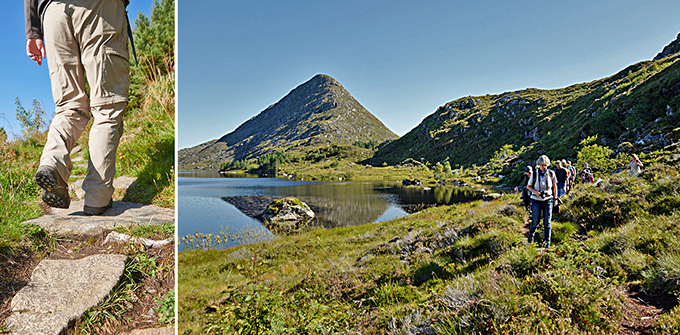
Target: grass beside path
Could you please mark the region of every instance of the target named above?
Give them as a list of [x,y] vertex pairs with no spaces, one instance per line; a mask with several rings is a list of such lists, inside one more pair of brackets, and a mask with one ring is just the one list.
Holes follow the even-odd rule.
[[[41,191],[35,182],[34,176],[45,141],[44,133],[34,132],[9,142],[4,136],[0,136],[0,267],[14,273],[3,274],[3,279],[18,278],[10,283],[0,283],[0,287],[12,293],[24,286],[33,269],[41,259],[53,257],[57,252],[71,248],[76,255],[89,245],[89,238],[80,245],[67,246],[72,237],[55,236],[34,225],[23,225],[24,221],[41,216],[51,209],[41,202]],[[128,189],[115,191],[114,199],[174,208],[174,74],[159,75],[147,81],[144,93],[135,105],[128,106],[124,119],[125,131],[117,155],[117,176],[137,177],[137,181]],[[128,265],[124,282],[113,294],[117,300],[106,302],[91,312],[72,329],[70,333],[105,333],[115,334],[123,327],[134,325],[141,326],[145,324],[174,322],[174,244],[163,248],[157,255],[132,246],[123,251],[133,259]],[[0,333],[4,327],[4,320],[9,314],[9,302],[14,294],[4,295],[0,296]],[[174,236],[174,223],[170,222],[163,226],[146,228],[163,239]],[[141,228],[127,233],[136,236],[144,236],[150,233]],[[83,148],[87,148],[87,130],[77,143]],[[75,168],[69,183],[85,176]],[[87,161],[88,150],[84,149],[79,154]],[[157,313],[146,314],[150,305]],[[137,290],[148,289],[153,290],[145,293]]]
[[596,185],[580,185],[566,198],[560,214],[553,218],[553,245],[549,250],[526,244],[526,219],[518,195],[505,195],[501,200],[436,207],[393,221],[332,229],[322,229],[225,250],[190,250],[179,253],[179,334],[257,333],[262,334],[392,334],[432,333],[443,334],[617,334],[649,314],[629,307],[640,298],[652,306],[659,301],[671,302],[656,310],[654,325],[639,328],[650,334],[670,334],[680,332],[680,309],[677,305],[680,256],[680,175],[674,166],[647,166],[638,179],[619,173]]

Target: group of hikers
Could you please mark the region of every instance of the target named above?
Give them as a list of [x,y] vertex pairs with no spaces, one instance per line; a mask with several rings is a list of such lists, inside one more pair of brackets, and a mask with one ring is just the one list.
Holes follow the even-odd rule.
[[[541,219],[543,219],[544,235],[544,241],[546,248],[550,248],[552,228],[551,221],[553,210],[559,213],[559,207],[562,203],[562,198],[573,189],[576,179],[577,172],[570,160],[556,160],[556,169],[551,170],[547,167],[552,163],[546,155],[542,155],[537,159],[535,167],[527,166],[518,186],[514,190],[522,189],[522,199],[525,207],[531,218],[528,239],[528,243],[534,243],[534,234]],[[639,174],[643,165],[634,153],[631,162],[628,167],[630,175],[634,176]],[[589,165],[585,163],[584,168],[580,173],[582,183],[594,183],[594,177]]]

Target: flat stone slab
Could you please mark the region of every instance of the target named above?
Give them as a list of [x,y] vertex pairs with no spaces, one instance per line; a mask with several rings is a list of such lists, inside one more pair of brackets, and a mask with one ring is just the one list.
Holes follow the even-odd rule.
[[151,328],[147,329],[135,330],[129,333],[129,335],[173,335],[175,334],[174,330],[174,326],[166,326],[168,327],[156,328]]
[[30,282],[15,295],[11,302],[11,316],[6,319],[6,325],[10,335],[58,335],[68,326],[69,322],[80,317],[89,309],[103,301],[120,281],[128,258],[126,255],[105,255],[99,254],[76,260],[42,260],[33,271]]
[[51,213],[35,219],[25,221],[24,224],[35,224],[53,233],[62,234],[74,233],[79,234],[95,234],[99,233],[104,229],[111,229],[122,226],[143,225],[158,225],[164,223],[174,223],[174,210],[153,205],[119,201],[114,201],[112,207],[99,216],[86,216],[83,211],[84,200],[71,202],[69,209],[64,209],[52,208]]
[[[130,187],[137,179],[136,177],[122,176],[114,179],[113,183],[114,189],[126,189]],[[75,181],[69,184],[69,192],[74,192],[79,199],[83,199],[85,192],[82,188],[82,185],[84,181],[84,178]]]

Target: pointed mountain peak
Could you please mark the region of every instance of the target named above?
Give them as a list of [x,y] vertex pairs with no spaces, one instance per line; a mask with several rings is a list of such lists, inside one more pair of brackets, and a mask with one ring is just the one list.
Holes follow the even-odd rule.
[[325,74],[318,74],[313,77],[307,81],[301,84],[291,91],[284,99],[290,96],[311,96],[310,93],[314,94],[332,91],[345,91],[344,87],[340,84],[337,80],[330,76]]
[[327,84],[340,85],[338,81],[332,77],[328,75],[324,74],[317,74],[308,81],[305,83],[312,83]]
[[228,161],[256,158],[270,152],[291,150],[303,153],[307,150],[330,145],[354,145],[358,143],[372,143],[376,144],[399,137],[367,110],[334,78],[325,74],[317,74],[291,91],[281,99],[242,124],[235,130],[218,139],[192,148],[180,150],[179,155],[180,165],[185,167],[202,165],[214,167]]

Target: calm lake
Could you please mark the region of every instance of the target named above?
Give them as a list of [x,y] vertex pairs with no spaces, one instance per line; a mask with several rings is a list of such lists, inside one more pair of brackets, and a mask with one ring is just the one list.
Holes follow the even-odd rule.
[[[178,178],[178,234],[180,238],[197,232],[215,234],[223,232],[236,233],[254,229],[266,229],[260,221],[251,217],[263,211],[262,204],[276,197],[294,196],[308,203],[317,215],[319,223],[326,227],[348,226],[386,221],[408,215],[409,210],[419,207],[437,204],[448,204],[473,200],[478,197],[472,189],[448,187],[423,188],[410,186],[405,188],[396,182],[344,182],[294,181],[283,178],[261,178],[243,175],[223,175],[213,171],[190,171],[180,170]],[[180,250],[185,248],[180,244]]]

